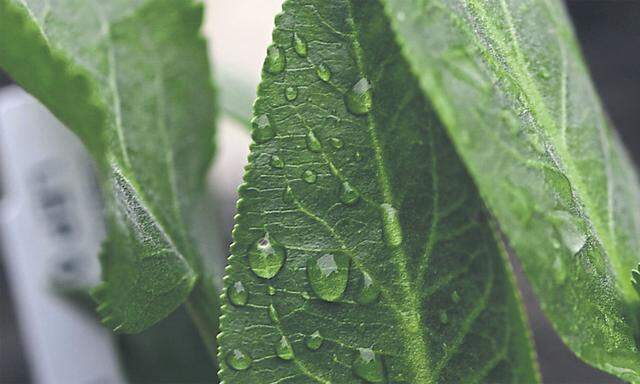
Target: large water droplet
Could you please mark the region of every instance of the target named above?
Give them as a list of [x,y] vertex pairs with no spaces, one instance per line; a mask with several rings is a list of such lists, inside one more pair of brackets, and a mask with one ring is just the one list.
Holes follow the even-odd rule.
[[284,161],[277,155],[272,155],[270,160],[270,164],[273,168],[280,169],[284,168]]
[[267,70],[269,73],[276,74],[280,73],[284,70],[285,66],[285,56],[283,50],[275,45],[271,45],[267,51]]
[[252,360],[250,356],[242,350],[238,349],[235,349],[228,353],[225,360],[230,367],[235,370],[240,371],[248,369],[250,367]]
[[310,130],[307,134],[306,139],[306,143],[307,149],[313,152],[320,152],[322,148],[321,142],[317,138],[312,130]]
[[383,365],[382,360],[371,348],[359,348],[358,353],[353,363],[353,370],[356,376],[370,383],[381,383],[385,382]]
[[347,205],[351,205],[357,202],[360,196],[358,192],[351,186],[349,182],[344,181],[341,188],[340,195],[340,201]]
[[248,298],[248,293],[243,284],[239,280],[232,285],[228,287],[227,291],[227,295],[229,299],[232,304],[238,306],[242,306],[246,305]]
[[380,294],[380,288],[373,280],[368,273],[364,272],[362,274],[362,284],[356,298],[356,301],[361,304],[369,304],[375,302],[378,298]]
[[285,96],[288,101],[293,101],[297,98],[298,92],[297,88],[295,87],[290,86],[285,89]]
[[270,140],[275,136],[275,132],[273,128],[267,115],[263,114],[258,116],[257,116],[252,119],[252,137],[255,142],[259,144],[264,143]]
[[343,141],[339,138],[335,138],[335,137],[330,139],[330,142],[334,149],[341,149],[343,146]]
[[302,36],[296,32],[294,32],[293,37],[293,44],[295,52],[301,57],[306,57],[307,55],[307,44],[305,40]]
[[392,205],[387,203],[381,204],[382,212],[382,216],[383,228],[386,242],[391,246],[399,246],[402,242],[402,233],[399,219],[397,211]]
[[311,170],[308,169],[303,172],[302,177],[303,180],[308,183],[311,184],[315,183],[317,179],[317,177],[316,173]]
[[313,290],[321,299],[331,302],[337,301],[343,294],[347,286],[350,260],[348,256],[339,253],[337,254],[325,254],[317,259],[310,259],[307,263],[307,273],[310,284]]
[[293,349],[290,343],[286,337],[282,336],[280,340],[276,345],[276,353],[279,358],[283,360],[291,360],[294,358],[294,354]]
[[331,78],[331,72],[329,68],[326,64],[322,63],[321,62],[316,69],[316,73],[321,80],[325,82],[328,82]]
[[269,233],[265,233],[265,236],[257,241],[251,248],[249,252],[249,264],[253,272],[258,276],[267,279],[274,277],[279,272],[283,265],[286,257],[286,249],[269,238]]
[[310,335],[306,337],[305,342],[306,347],[311,350],[318,350],[322,345],[323,341],[323,337],[321,336],[319,331],[316,331]]
[[366,78],[362,78],[357,82],[355,83],[345,96],[345,103],[348,110],[355,115],[363,115],[368,113],[372,106],[372,96],[371,85]]

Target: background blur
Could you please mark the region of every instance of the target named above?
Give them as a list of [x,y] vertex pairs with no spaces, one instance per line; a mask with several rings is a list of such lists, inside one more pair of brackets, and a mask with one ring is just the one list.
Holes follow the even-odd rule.
[[[637,164],[640,162],[640,1],[566,1],[588,64],[606,109]],[[209,0],[204,32],[209,39],[214,69],[214,77],[225,94],[220,95],[222,104],[234,105],[234,113],[241,116],[249,114],[254,90],[258,82],[266,47],[270,41],[274,15],[280,11],[281,0]],[[618,381],[583,364],[565,348],[540,311],[525,282],[523,282],[524,295],[534,333],[544,383],[614,383]],[[224,226],[222,233],[230,234],[236,198],[236,188],[240,183],[248,152],[249,138],[244,128],[229,118],[223,117],[219,125],[219,150],[209,181],[216,186],[219,205],[217,217]],[[33,377],[21,338],[5,267],[0,256],[0,383],[30,383]],[[11,81],[0,73],[0,88]],[[178,313],[175,324],[182,324]],[[170,381],[181,381],[177,376]],[[184,330],[181,334],[188,334],[190,330]],[[205,369],[202,374],[211,373]]]

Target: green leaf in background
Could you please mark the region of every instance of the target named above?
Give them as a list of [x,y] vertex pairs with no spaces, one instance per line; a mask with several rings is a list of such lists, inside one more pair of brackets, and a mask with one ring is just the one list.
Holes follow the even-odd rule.
[[202,6],[191,1],[147,0],[74,1],[0,0],[0,65],[22,86],[37,97],[87,144],[102,170],[108,217],[108,237],[103,247],[102,264],[104,281],[95,292],[103,322],[120,332],[137,332],[164,318],[184,301],[198,281],[198,289],[191,294],[190,307],[211,349],[217,326],[217,298],[209,274],[205,271],[191,238],[191,210],[203,187],[205,174],[213,153],[214,103],[205,43],[199,34],[202,16]]
[[476,182],[482,195],[516,252],[545,312],[566,344],[581,358],[593,365],[627,380],[640,381],[640,354],[636,345],[636,337],[640,330],[637,317],[639,298],[631,283],[631,272],[640,260],[640,194],[637,177],[627,154],[609,123],[591,82],[562,3],[550,0],[520,1],[510,0],[426,1],[384,0],[403,51],[422,87],[435,107]]
[[220,343],[221,379],[228,383],[324,383],[537,382],[538,378],[525,320],[508,264],[487,221],[484,207],[472,182],[394,41],[380,3],[368,0],[350,1],[288,0],[276,21],[273,44],[268,50],[253,122],[254,142],[238,205],[239,211],[225,287]]

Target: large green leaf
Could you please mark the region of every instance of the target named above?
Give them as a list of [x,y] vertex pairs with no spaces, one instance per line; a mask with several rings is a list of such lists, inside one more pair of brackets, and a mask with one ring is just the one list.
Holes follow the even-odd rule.
[[191,210],[202,189],[205,173],[213,153],[214,109],[205,44],[199,33],[203,7],[189,0],[120,0],[100,1],[70,0],[0,0],[0,65],[19,83],[38,98],[85,142],[96,159],[103,177],[108,217],[108,237],[104,245],[102,260],[104,282],[95,293],[104,322],[117,331],[137,332],[165,317],[186,299],[200,277],[200,288],[192,295],[191,306],[205,331],[212,335],[217,331],[216,301],[209,276],[201,277],[204,272],[191,238]]
[[445,382],[536,382],[538,378],[523,315],[510,270],[488,222],[477,191],[394,42],[380,3],[368,0],[353,1],[289,0],[276,20],[273,45],[268,50],[253,123],[254,142],[240,195],[234,241],[226,278],[220,342],[221,379],[228,383],[340,383],[377,382],[414,383]]
[[561,2],[548,0],[434,1],[412,1],[384,0],[406,57],[440,116],[475,180],[488,206],[495,215],[517,253],[546,313],[565,342],[583,359],[595,366],[629,380],[640,381],[640,358],[635,339],[638,332],[638,296],[631,284],[631,271],[640,260],[640,196],[637,177],[627,154],[611,128],[592,85]]

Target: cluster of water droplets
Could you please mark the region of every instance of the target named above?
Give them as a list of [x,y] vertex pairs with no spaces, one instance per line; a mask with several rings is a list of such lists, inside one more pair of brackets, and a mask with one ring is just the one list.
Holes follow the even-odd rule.
[[[309,259],[306,266],[307,279],[312,290],[319,299],[328,302],[338,302],[347,290],[351,266],[351,259],[348,255],[338,252],[331,252]],[[287,255],[286,249],[265,232],[264,236],[256,241],[248,250],[249,267],[256,276],[265,279],[272,279],[277,275],[284,265]],[[370,348],[358,348],[352,366],[354,374],[367,382],[380,383],[385,381],[382,358]],[[368,115],[372,106],[372,85],[365,77],[357,80],[344,96],[344,103],[347,111],[356,116]],[[354,301],[364,305],[375,303],[380,295],[380,288],[367,272],[360,272]],[[252,121],[252,138],[258,144],[267,143],[277,135],[268,114],[259,114]],[[393,207],[383,204],[382,208],[385,231],[385,238],[390,245],[395,246],[401,242],[397,213]],[[286,68],[286,57],[283,48],[273,45],[268,48],[265,69],[267,73],[275,75],[282,73]],[[249,300],[249,292],[241,281],[236,281],[227,288],[228,301],[233,305],[240,307],[246,306]],[[240,371],[248,369],[251,365],[252,359],[248,353],[240,349],[234,349],[226,355],[225,361],[232,369]],[[340,184],[339,201],[346,205],[353,205],[361,198],[358,192],[348,181],[344,180]],[[295,359],[293,346],[287,337],[283,335],[274,347],[276,355],[281,359],[286,361]],[[318,351],[325,340],[318,329],[304,338],[304,346],[311,351]],[[305,58],[308,54],[308,45],[304,38],[297,32],[293,34],[292,43],[294,50],[299,57]],[[305,138],[307,151],[318,153],[323,150],[323,146],[313,130],[309,130]],[[314,69],[320,81],[331,83],[332,73],[328,63],[319,63]],[[304,169],[300,179],[309,184],[314,184],[319,177],[313,169]],[[289,85],[283,90],[286,101],[293,102],[298,98],[298,87]],[[268,162],[273,169],[283,169],[285,165],[284,159],[273,154]],[[343,140],[333,136],[326,141],[335,151],[344,148]],[[291,203],[294,199],[291,187],[287,185],[282,196],[284,203]],[[276,308],[271,303],[268,307],[269,319],[277,324],[279,320]],[[269,284],[267,291],[270,296],[276,295],[277,290]],[[355,160],[360,161],[362,157],[361,152],[355,152]],[[310,299],[309,295],[304,293],[303,298]],[[389,226],[396,229],[387,230]]]

